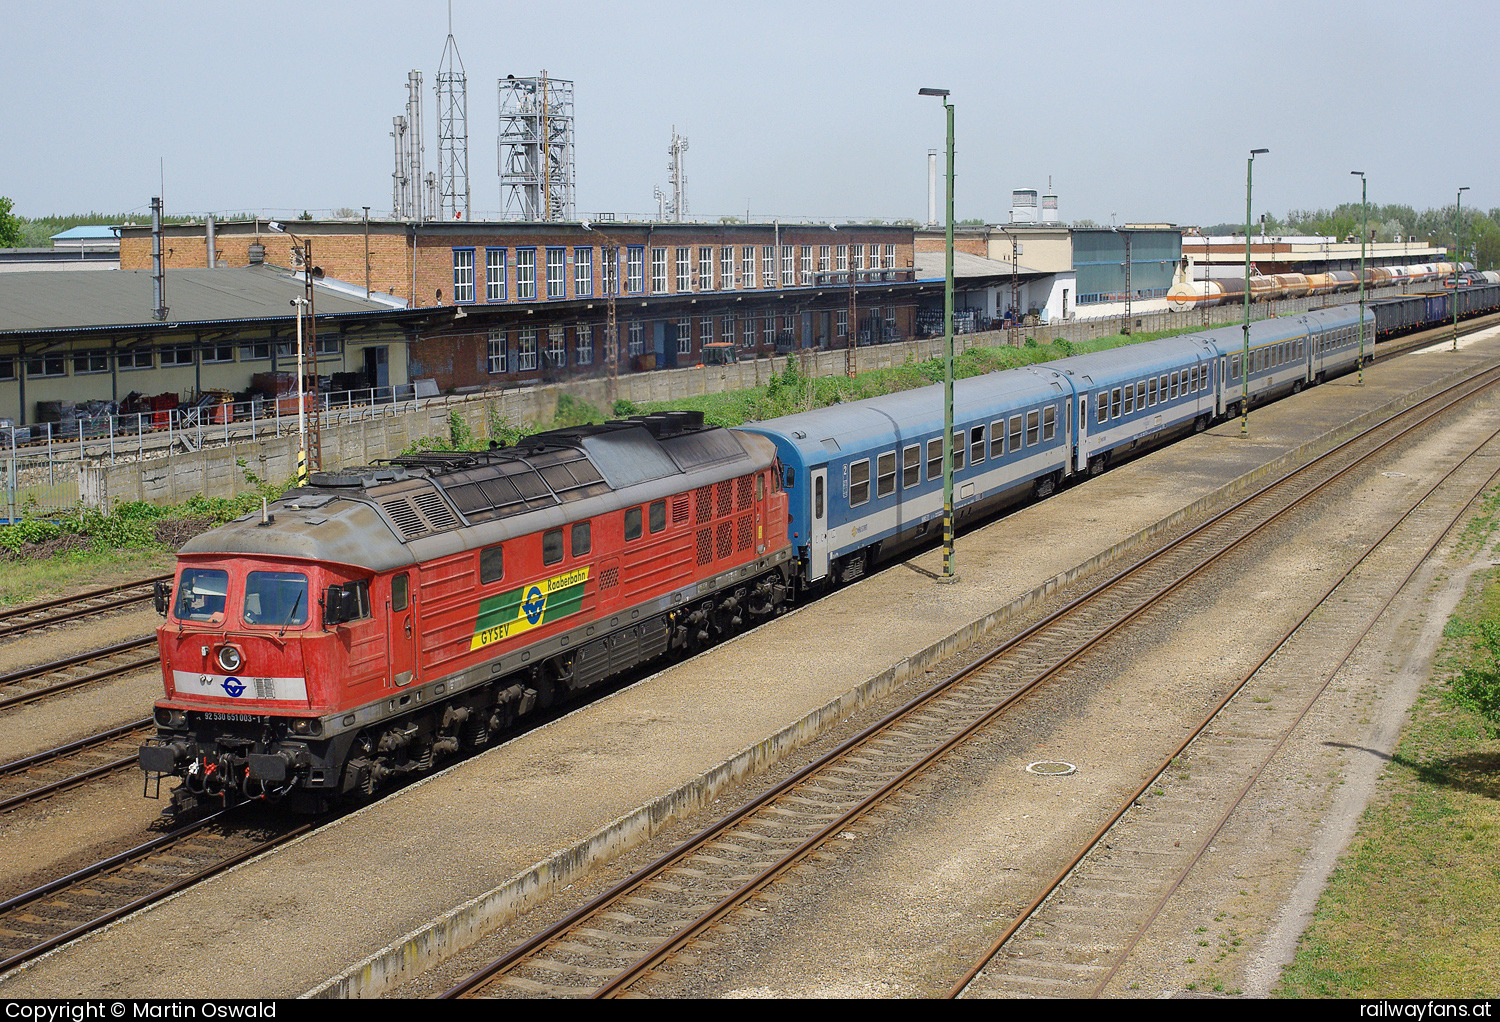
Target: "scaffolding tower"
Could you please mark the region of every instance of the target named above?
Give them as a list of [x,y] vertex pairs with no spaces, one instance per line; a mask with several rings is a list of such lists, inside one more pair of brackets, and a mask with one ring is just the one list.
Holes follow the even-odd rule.
[[442,219],[470,220],[470,190],[468,173],[466,75],[451,28],[451,13],[450,9],[450,28],[436,80],[437,105],[439,121],[439,193],[436,209]]
[[534,221],[566,221],[575,219],[573,82],[548,78],[545,69],[539,78],[517,78],[512,76],[499,80],[499,118],[498,159],[503,217]]

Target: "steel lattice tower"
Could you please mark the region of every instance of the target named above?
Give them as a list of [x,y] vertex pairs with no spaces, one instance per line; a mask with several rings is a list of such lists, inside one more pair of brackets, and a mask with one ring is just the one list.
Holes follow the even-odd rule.
[[499,120],[498,159],[503,217],[536,221],[566,221],[575,219],[573,107],[573,82],[548,78],[544,70],[540,78],[508,78],[499,80]]
[[470,220],[470,190],[468,173],[466,75],[451,28],[451,13],[450,9],[450,28],[436,80],[439,137],[438,214],[442,219]]

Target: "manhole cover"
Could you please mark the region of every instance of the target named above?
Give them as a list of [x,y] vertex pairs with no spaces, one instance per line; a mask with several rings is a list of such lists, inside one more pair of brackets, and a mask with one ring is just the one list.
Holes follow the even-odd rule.
[[1075,773],[1077,768],[1072,764],[1060,761],[1038,761],[1027,765],[1026,770],[1034,774],[1057,776],[1063,776]]

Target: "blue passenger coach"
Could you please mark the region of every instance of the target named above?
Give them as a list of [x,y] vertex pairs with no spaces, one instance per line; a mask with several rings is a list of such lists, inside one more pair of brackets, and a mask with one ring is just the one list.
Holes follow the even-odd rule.
[[[936,385],[741,426],[775,442],[790,503],[792,543],[802,552],[807,582],[849,581],[862,575],[873,557],[889,555],[929,537],[943,526],[942,442],[944,426],[943,387]],[[1002,370],[954,383],[954,518],[987,513],[1031,497],[1051,494],[1067,474],[1074,429],[1074,390],[1067,376],[1043,366],[1025,370]]]

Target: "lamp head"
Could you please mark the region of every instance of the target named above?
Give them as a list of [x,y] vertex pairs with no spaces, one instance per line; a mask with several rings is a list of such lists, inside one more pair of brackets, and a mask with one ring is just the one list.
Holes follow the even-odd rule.
[[919,95],[924,96],[948,97],[950,90],[933,88],[919,88]]

